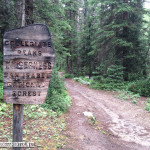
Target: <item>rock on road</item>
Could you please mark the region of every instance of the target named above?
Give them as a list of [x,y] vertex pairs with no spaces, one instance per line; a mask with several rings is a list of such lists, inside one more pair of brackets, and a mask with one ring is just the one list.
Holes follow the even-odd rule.
[[[70,79],[65,79],[65,85],[72,100],[72,105],[69,111],[66,115],[67,125],[67,130],[63,133],[68,137],[68,141],[65,150],[150,150],[150,114],[142,108],[129,102],[125,101],[123,102],[114,96],[111,92],[99,90],[92,89],[85,85],[79,83]],[[90,125],[87,117],[82,113],[87,111],[88,112],[92,112],[96,118],[99,123],[100,130],[94,128],[94,126]]]

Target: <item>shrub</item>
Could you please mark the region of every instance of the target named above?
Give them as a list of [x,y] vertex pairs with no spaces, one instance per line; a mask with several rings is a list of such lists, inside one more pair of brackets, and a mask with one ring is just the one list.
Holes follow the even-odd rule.
[[150,78],[143,80],[141,80],[137,81],[132,84],[129,86],[129,90],[135,93],[139,93],[140,95],[149,97],[150,95]]
[[73,78],[75,76],[72,74],[64,74],[64,77],[67,78]]
[[107,79],[111,82],[115,82],[116,83],[124,81],[123,80],[123,67],[118,65],[111,65],[107,70]]
[[150,99],[148,99],[146,105],[146,110],[150,112]]
[[112,74],[113,71],[109,71],[111,72],[107,71],[110,73],[108,74],[107,78],[103,78],[105,77],[98,75],[100,76],[93,77],[93,81],[91,83],[91,87],[95,89],[111,90],[122,89],[128,89],[127,86],[128,86],[128,82],[121,81],[123,80],[122,75],[119,75],[119,73],[116,74],[118,74],[118,78],[116,75],[116,79]]
[[93,79],[95,81],[102,81],[103,77],[104,76],[99,75],[98,76],[94,76]]
[[129,73],[129,81],[135,81],[140,79],[140,75],[137,73]]
[[99,82],[98,81],[96,82],[97,81],[92,81],[91,83],[91,87],[95,89],[112,90],[123,89],[127,89],[127,84],[125,82],[117,83],[113,82],[109,82],[109,79],[105,78]]
[[77,77],[73,78],[73,79],[78,82],[83,84],[90,85],[91,81],[92,80],[85,77]]
[[42,107],[48,108],[54,110],[52,111],[61,112],[65,112],[70,105],[70,98],[67,92],[61,77],[60,76],[57,71],[53,70],[53,72],[51,78],[50,84],[47,95],[46,100],[46,101],[43,105],[42,103]]
[[100,75],[93,77],[93,80],[91,84],[91,87],[95,89],[113,90],[120,89],[126,89],[127,83],[123,81],[123,67],[119,65],[111,65],[107,70],[107,75],[106,73],[105,77],[101,75]]

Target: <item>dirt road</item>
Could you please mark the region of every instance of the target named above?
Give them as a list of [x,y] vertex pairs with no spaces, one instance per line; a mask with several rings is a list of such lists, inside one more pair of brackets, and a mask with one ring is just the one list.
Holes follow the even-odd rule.
[[[72,106],[69,111],[66,115],[67,125],[67,129],[64,133],[68,138],[68,142],[66,146],[65,150],[150,150],[150,114],[141,107],[126,101],[123,102],[116,98],[111,92],[91,89],[87,86],[74,81],[71,79],[65,79],[65,84],[72,99]],[[90,123],[90,120],[82,113],[87,111],[88,112],[92,112],[95,117],[97,121],[96,125]]]

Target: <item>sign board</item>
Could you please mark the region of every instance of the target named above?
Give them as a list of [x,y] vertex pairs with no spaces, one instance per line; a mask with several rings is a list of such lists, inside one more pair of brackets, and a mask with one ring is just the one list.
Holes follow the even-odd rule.
[[3,45],[3,82],[3,95],[4,99],[7,103],[20,104],[40,104],[44,102],[46,98],[48,88],[54,62],[55,56],[52,43],[51,36],[48,29],[46,25],[40,24],[31,25],[16,29],[5,32],[4,36]]

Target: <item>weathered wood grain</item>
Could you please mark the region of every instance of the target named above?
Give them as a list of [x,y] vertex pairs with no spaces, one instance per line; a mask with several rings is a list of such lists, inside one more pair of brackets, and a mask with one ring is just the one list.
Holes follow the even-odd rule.
[[13,30],[7,31],[4,35],[3,45],[4,45],[3,52],[4,50],[3,65],[3,71],[4,81],[3,79],[4,88],[3,93],[4,99],[7,103],[20,104],[40,104],[44,102],[46,98],[47,92],[55,58],[51,36],[48,29],[46,25],[40,24],[31,25]]
[[[22,131],[23,125],[23,116],[22,118],[23,114],[23,105],[17,104],[18,105],[13,105],[13,142],[22,142],[23,138],[22,140],[23,136],[23,129]],[[13,150],[15,149],[18,150],[16,149],[20,150],[22,148],[13,148]]]

